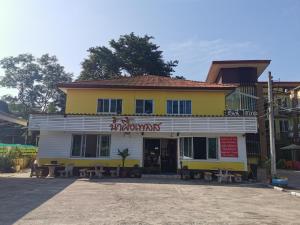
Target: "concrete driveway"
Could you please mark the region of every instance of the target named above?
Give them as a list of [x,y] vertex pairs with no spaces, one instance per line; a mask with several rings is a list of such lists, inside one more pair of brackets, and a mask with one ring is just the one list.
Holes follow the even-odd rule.
[[300,224],[300,198],[286,193],[253,185],[241,185],[235,186],[200,183],[169,179],[114,179],[92,180],[20,178],[16,177],[0,177],[0,225],[13,224],[68,224],[177,224],[287,224]]

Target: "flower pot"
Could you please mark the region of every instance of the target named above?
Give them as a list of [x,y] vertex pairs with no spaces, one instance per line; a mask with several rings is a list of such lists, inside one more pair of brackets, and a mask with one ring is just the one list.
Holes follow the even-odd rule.
[[277,186],[283,187],[287,187],[288,185],[288,178],[272,178],[272,185]]

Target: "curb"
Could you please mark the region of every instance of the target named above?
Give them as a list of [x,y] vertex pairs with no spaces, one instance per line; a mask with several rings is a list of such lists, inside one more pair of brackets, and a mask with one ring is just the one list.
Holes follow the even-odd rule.
[[267,185],[268,187],[278,191],[284,192],[288,192],[290,195],[300,197],[300,192],[290,191],[287,189],[280,187],[271,185]]

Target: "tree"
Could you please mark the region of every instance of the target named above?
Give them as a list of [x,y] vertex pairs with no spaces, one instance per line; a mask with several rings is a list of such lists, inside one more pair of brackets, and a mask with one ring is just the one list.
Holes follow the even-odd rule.
[[81,80],[85,80],[104,79],[117,77],[124,73],[133,76],[150,74],[164,76],[170,76],[179,62],[177,60],[164,62],[162,54],[163,52],[157,49],[160,47],[150,41],[155,38],[151,36],[146,35],[142,37],[138,36],[131,32],[130,34],[121,36],[117,41],[113,39],[109,42],[110,48],[104,47],[105,46],[92,48],[88,49],[89,55],[82,63],[82,71],[79,78]]
[[2,112],[9,113],[9,111],[8,104],[4,101],[0,100],[0,111]]
[[10,103],[15,105],[17,109],[22,111],[21,113],[24,117],[28,117],[28,114],[34,112],[49,112],[49,110],[54,111],[59,111],[64,109],[62,98],[64,98],[62,92],[55,86],[61,82],[72,82],[72,74],[64,72],[64,67],[59,64],[56,56],[50,56],[47,54],[42,55],[40,58],[36,58],[30,54],[21,54],[16,57],[8,57],[1,60],[0,65],[4,70],[4,77],[1,78],[0,85],[9,88],[16,88],[18,91],[18,95],[14,97],[7,95],[3,99]]

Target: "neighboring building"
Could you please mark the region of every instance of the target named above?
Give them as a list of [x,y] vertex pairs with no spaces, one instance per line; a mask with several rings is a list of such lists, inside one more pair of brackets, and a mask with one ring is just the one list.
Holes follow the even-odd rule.
[[259,159],[267,156],[267,142],[265,130],[264,106],[263,87],[258,81],[259,76],[261,75],[270,63],[270,60],[229,60],[227,61],[213,61],[207,76],[206,82],[222,84],[238,84],[239,87],[233,92],[229,93],[226,97],[226,110],[233,110],[243,114],[243,113],[256,115],[257,113],[259,133],[246,133],[246,140],[248,163],[255,175]]
[[[238,84],[239,86],[235,91],[226,96],[226,106],[227,110],[242,110],[248,113],[253,111],[257,112],[259,133],[255,134],[246,134],[248,162],[254,170],[260,159],[264,159],[269,156],[269,127],[267,114],[268,98],[268,87],[267,82],[258,81],[259,77],[270,63],[270,60],[231,60],[227,61],[213,61],[208,74],[206,81],[210,83],[233,84]],[[298,112],[298,117],[295,111],[290,109],[299,106],[299,100],[296,99],[296,95],[299,99],[299,90],[300,82],[274,81],[273,85],[274,111],[275,117],[275,138],[277,159],[284,158],[289,152],[280,151],[280,147],[294,143],[299,143],[299,130],[299,109]],[[293,97],[290,98],[290,92]]]
[[220,168],[235,171],[248,171],[246,145],[247,136],[257,133],[257,120],[255,116],[223,116],[226,108],[226,96],[236,89],[236,85],[221,83],[191,81],[158,76],[146,75],[134,77],[124,77],[116,79],[92,81],[79,81],[71,83],[60,84],[59,88],[67,94],[66,111],[65,115],[35,114],[30,116],[29,129],[33,131],[40,131],[39,151],[38,156],[40,165],[54,161],[61,163],[74,163],[76,167],[82,167],[93,166],[99,163],[107,167],[115,167],[121,164],[120,158],[117,154],[118,150],[128,148],[130,155],[126,162],[126,166],[131,167],[137,164],[149,172],[176,172],[182,165],[194,170],[216,170]]
[[6,110],[6,112],[2,111],[0,111],[0,143],[13,144],[26,144],[27,140],[27,120],[20,118],[17,117]]

